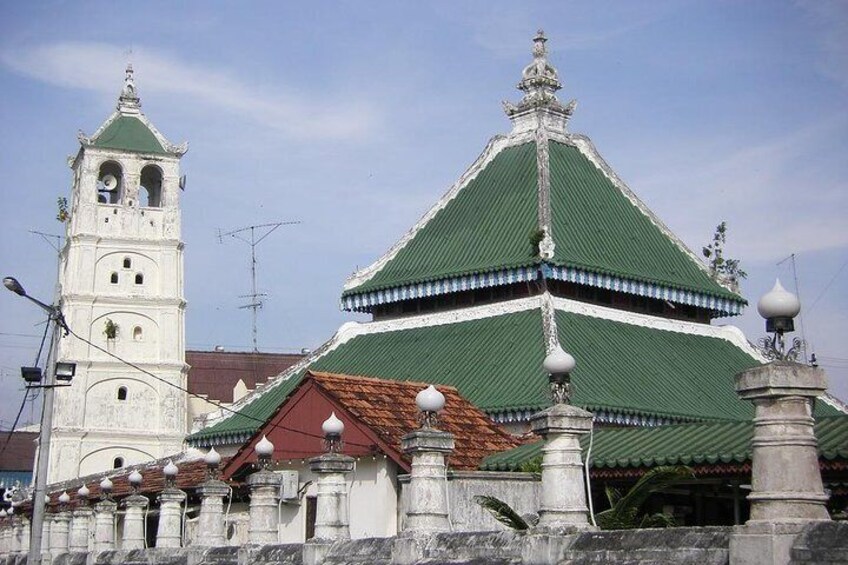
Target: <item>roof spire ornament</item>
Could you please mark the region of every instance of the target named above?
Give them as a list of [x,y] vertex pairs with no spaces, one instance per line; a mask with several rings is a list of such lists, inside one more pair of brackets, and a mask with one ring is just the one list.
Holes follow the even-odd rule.
[[125,81],[118,102],[117,109],[122,113],[139,113],[141,104],[134,82],[134,73],[132,63],[128,63],[125,72]]
[[562,84],[559,80],[557,70],[548,62],[546,45],[547,39],[541,28],[533,39],[533,61],[522,70],[522,79],[516,87],[525,94],[517,105],[509,102],[503,102],[505,113],[518,125],[520,118],[538,109],[543,110],[557,118],[558,125],[564,128],[576,105],[576,100],[572,100],[568,105],[564,106],[557,99],[556,92],[562,88]]

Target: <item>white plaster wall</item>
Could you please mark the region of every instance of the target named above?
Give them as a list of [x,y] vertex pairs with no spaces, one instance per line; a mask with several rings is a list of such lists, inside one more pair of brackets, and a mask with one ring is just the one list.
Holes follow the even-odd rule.
[[[394,536],[397,532],[397,473],[395,464],[383,456],[359,458],[356,462],[355,472],[348,477],[350,513],[350,534],[353,539]],[[305,498],[299,503],[283,504],[281,510],[281,519],[279,527],[281,543],[295,543],[305,541],[306,527],[306,503]],[[288,465],[281,466],[281,469],[293,469],[298,471],[301,486],[310,481],[305,496],[315,496],[317,492],[317,477],[310,472],[307,466],[298,461]]]
[[[62,309],[72,330],[94,346],[72,336],[59,341],[59,358],[77,363],[77,374],[70,387],[57,390],[49,482],[112,469],[114,459],[121,456],[126,464],[138,463],[180,451],[188,425],[187,395],[170,385],[185,388],[187,370],[184,359],[184,336],[183,245],[180,239],[180,219],[179,158],[169,156],[141,155],[83,146],[73,165],[74,177],[66,246],[63,250],[60,277]],[[122,167],[122,201],[117,204],[97,204],[97,183],[101,164],[112,160]],[[141,170],[152,163],[163,172],[161,208],[140,207],[138,191]],[[118,336],[108,340],[104,332],[107,319],[118,325]],[[122,386],[127,388],[127,400],[117,400],[117,390]],[[128,366],[113,355],[139,366],[143,371]],[[144,282],[136,285],[135,276],[142,273]],[[111,273],[118,273],[118,283],[111,283]],[[130,268],[124,268],[124,258],[130,259]]]

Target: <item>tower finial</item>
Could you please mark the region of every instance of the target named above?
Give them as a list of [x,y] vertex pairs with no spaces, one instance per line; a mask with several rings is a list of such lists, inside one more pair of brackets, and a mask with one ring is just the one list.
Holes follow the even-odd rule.
[[525,94],[517,105],[505,102],[504,107],[507,114],[511,118],[517,114],[522,114],[529,110],[543,108],[561,116],[565,120],[562,125],[564,126],[576,105],[576,101],[570,102],[567,106],[563,106],[557,99],[556,92],[562,88],[562,84],[559,80],[557,70],[548,62],[546,43],[548,41],[543,30],[539,29],[533,40],[533,61],[522,70],[522,79],[516,87]]
[[132,63],[128,63],[125,72],[125,78],[124,85],[119,98],[118,105],[118,110],[124,113],[139,113],[139,109],[141,105],[139,96],[138,96],[134,82],[134,73]]

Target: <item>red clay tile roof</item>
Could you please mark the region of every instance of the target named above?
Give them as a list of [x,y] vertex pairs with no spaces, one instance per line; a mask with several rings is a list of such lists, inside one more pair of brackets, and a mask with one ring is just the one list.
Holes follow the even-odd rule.
[[36,448],[35,440],[39,437],[37,432],[13,432],[10,438],[7,432],[0,432],[0,448],[9,440],[0,459],[0,471],[32,471],[34,467],[34,459]]
[[[415,398],[419,391],[429,386],[425,383],[393,381],[310,371],[306,378],[311,378],[324,390],[389,444],[400,450],[401,436],[420,428]],[[452,433],[455,441],[455,450],[448,459],[451,470],[477,470],[483,458],[494,453],[520,445],[522,441],[504,430],[489,419],[487,415],[461,396],[456,388],[441,385],[437,388],[446,398],[445,408],[439,416],[438,429]]]
[[304,356],[300,354],[287,354],[242,352],[193,351],[185,351],[185,362],[191,366],[188,376],[188,389],[190,393],[206,395],[210,399],[228,403],[233,402],[233,389],[239,380],[243,380],[248,389],[252,389],[300,361]]

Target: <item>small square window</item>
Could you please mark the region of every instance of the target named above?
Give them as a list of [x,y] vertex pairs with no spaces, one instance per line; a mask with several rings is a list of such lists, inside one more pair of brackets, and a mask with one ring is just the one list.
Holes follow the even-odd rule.
[[118,273],[114,272],[112,274],[111,272],[110,280],[111,284],[118,284],[119,279],[118,277]]
[[127,269],[131,268],[131,263],[132,265],[131,259],[127,257],[126,256],[123,260],[123,268]]
[[144,279],[143,274],[139,273],[138,272],[135,276],[135,284],[138,285],[142,285],[144,281],[142,280]]

